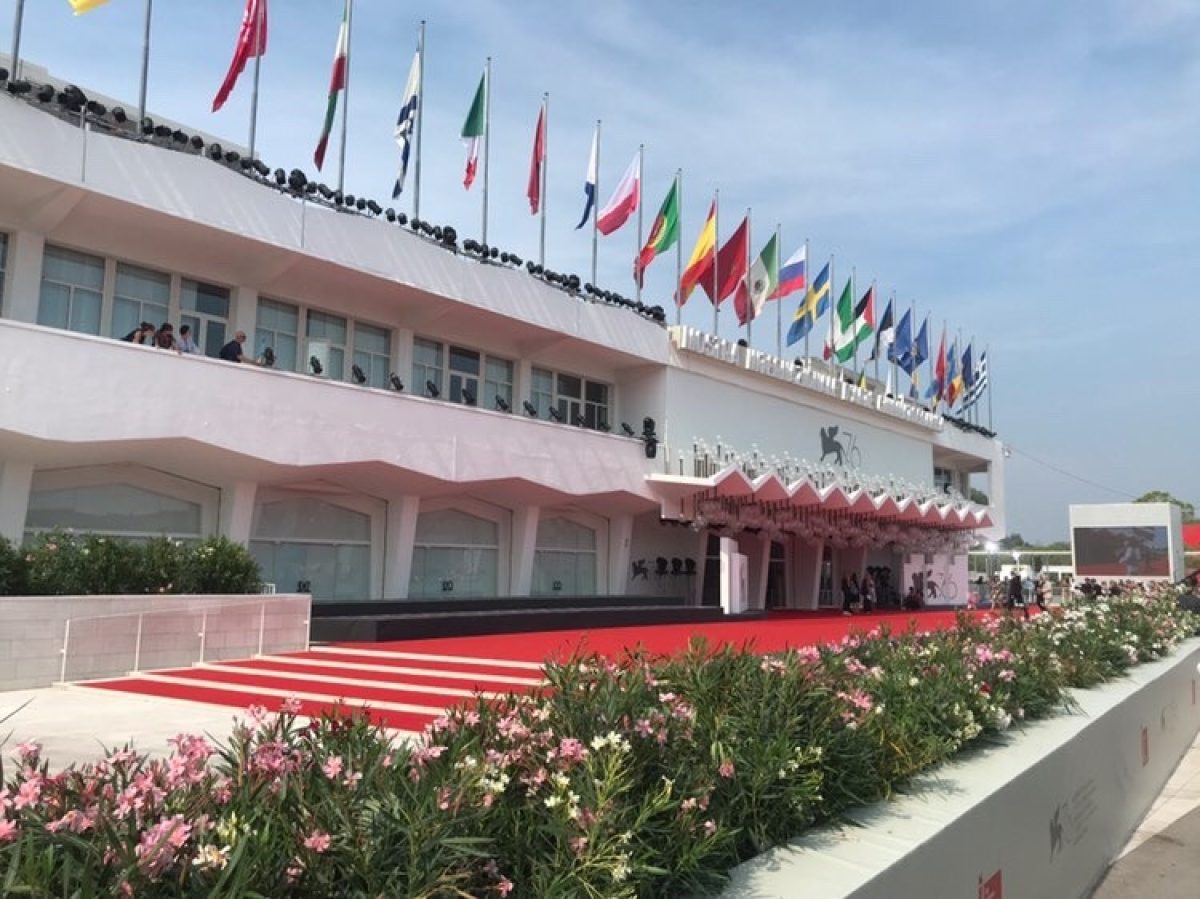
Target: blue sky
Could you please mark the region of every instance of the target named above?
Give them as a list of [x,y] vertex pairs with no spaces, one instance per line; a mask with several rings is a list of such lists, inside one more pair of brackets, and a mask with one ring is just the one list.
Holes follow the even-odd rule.
[[[1014,452],[1008,467],[1010,527],[1028,538],[1063,539],[1070,502],[1118,501],[1154,488],[1200,502],[1200,471],[1187,447],[1199,437],[1193,381],[1200,345],[1194,293],[1200,271],[1200,214],[1195,191],[1200,135],[1200,0],[978,0],[898,3],[546,2],[356,0],[352,55],[347,190],[384,201],[389,197],[397,157],[391,134],[420,19],[428,19],[422,198],[423,216],[477,236],[480,198],[460,187],[464,156],[458,134],[486,55],[493,56],[491,241],[528,257],[536,254],[537,230],[524,196],[531,136],[542,91],[551,92],[548,265],[587,275],[591,235],[576,231],[592,122],[604,119],[600,195],[620,177],[640,142],[645,144],[647,226],[677,167],[684,168],[684,244],[689,251],[715,188],[721,188],[723,233],[752,207],[756,245],[779,222],[787,254],[807,236],[814,258],[836,253],[839,282],[853,264],[858,276],[991,348],[995,428]],[[208,112],[233,48],[244,0],[156,0],[149,105],[154,111],[237,142],[246,141],[250,82],[245,78],[220,114]],[[274,0],[260,102],[259,147],[269,165],[308,170],[321,123],[341,0]],[[22,55],[60,75],[115,96],[136,99],[143,1],[118,0],[84,17],[72,18],[66,0],[27,1]],[[601,239],[599,281],[632,296],[633,227]],[[645,299],[667,305],[675,274],[673,258],[651,267]],[[698,293],[685,310],[685,322],[711,328],[711,307]],[[753,341],[769,350],[776,340],[772,310]],[[722,336],[737,337],[731,308],[723,307]],[[14,0],[2,0],[0,28],[12,21]],[[336,181],[336,145],[325,178]]]

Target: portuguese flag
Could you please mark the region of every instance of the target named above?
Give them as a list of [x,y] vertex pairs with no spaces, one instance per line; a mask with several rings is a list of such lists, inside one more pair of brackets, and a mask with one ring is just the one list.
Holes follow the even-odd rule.
[[651,227],[649,236],[635,263],[634,279],[639,286],[643,285],[644,272],[650,263],[658,256],[676,244],[679,239],[679,186],[677,178],[658,212]]
[[337,109],[338,94],[346,89],[349,48],[349,13],[351,0],[346,0],[343,12],[343,16],[339,30],[333,63],[326,114],[323,129],[314,156],[314,161],[318,170],[322,168]]

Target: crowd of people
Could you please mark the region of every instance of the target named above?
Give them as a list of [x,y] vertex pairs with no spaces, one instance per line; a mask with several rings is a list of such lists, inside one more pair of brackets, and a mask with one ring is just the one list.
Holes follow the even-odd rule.
[[[200,354],[201,351],[193,336],[190,325],[182,324],[177,333],[172,323],[166,322],[157,327],[151,322],[141,322],[138,327],[120,339],[125,342],[150,346],[161,349],[173,350],[181,354]],[[264,366],[271,366],[275,360],[269,347],[259,359],[244,353],[244,346],[247,338],[245,333],[239,330],[229,342],[222,346],[217,357],[226,361]]]
[[868,566],[860,579],[856,573],[851,573],[842,577],[840,587],[842,598],[842,611],[844,615],[850,615],[857,611],[868,612],[878,608],[887,608],[899,605],[899,598],[892,584],[892,570],[885,566]]

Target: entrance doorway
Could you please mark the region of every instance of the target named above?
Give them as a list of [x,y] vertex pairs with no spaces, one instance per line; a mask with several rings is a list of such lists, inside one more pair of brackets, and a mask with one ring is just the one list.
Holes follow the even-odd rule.
[[787,607],[786,558],[785,548],[783,544],[778,542],[772,542],[770,546],[770,554],[768,564],[765,604],[765,609],[782,609]]
[[836,605],[834,586],[833,559],[833,548],[826,544],[822,549],[818,597],[818,608],[830,608]]

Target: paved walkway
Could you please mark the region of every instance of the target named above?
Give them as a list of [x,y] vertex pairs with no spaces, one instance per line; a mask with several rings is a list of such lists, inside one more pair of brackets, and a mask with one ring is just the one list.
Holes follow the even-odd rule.
[[1200,894],[1200,736],[1198,736],[1099,888],[1093,894],[1092,899],[1142,899],[1148,895],[1158,899],[1193,899]]

